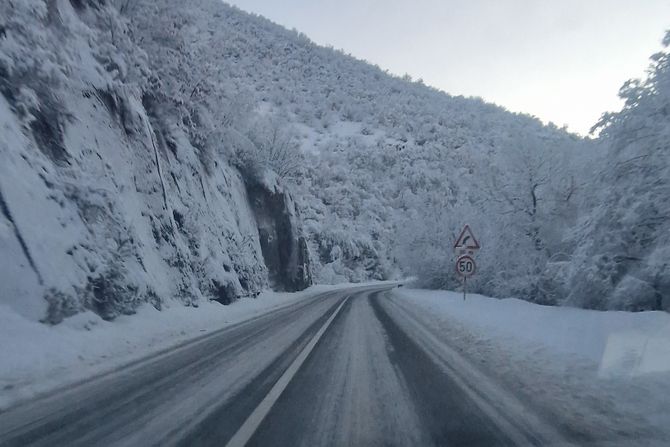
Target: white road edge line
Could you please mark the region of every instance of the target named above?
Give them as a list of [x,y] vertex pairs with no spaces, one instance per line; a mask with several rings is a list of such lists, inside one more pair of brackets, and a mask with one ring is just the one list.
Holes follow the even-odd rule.
[[225,447],[244,447],[251,438],[271,409],[300,368],[323,335],[350,297],[348,295],[291,364],[256,408],[249,416],[238,430],[229,441]]

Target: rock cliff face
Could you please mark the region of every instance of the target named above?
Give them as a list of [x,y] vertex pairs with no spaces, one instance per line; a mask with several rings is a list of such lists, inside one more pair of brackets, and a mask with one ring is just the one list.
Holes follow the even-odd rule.
[[[151,71],[144,62],[146,55],[129,40],[115,9],[109,4],[31,0],[0,5],[0,158],[0,302],[31,318],[54,323],[87,308],[108,319],[132,312],[145,302],[158,308],[174,300],[196,307],[202,299],[213,299],[227,305],[239,297],[254,295],[271,283],[288,290],[297,290],[309,284],[307,257],[300,242],[299,218],[288,193],[251,188],[251,199],[241,173],[219,157],[204,159],[177,119],[161,113],[152,99]],[[272,234],[278,245],[258,236]]]
[[272,176],[267,177],[261,182],[252,182],[247,188],[251,204],[257,223],[260,243],[266,265],[269,271],[269,280],[274,287],[286,291],[297,291],[308,287],[312,282],[312,273],[310,268],[307,241],[303,233],[300,222],[299,213],[289,192]]

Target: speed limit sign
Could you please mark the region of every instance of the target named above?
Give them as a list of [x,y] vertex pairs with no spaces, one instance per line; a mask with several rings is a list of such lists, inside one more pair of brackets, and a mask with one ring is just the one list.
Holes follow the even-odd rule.
[[476,270],[476,265],[474,259],[467,255],[465,255],[458,258],[456,262],[456,270],[459,275],[465,278],[471,277],[475,274]]

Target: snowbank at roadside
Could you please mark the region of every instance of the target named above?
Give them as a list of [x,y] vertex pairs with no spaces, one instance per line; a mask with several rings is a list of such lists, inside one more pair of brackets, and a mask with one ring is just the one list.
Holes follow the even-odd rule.
[[399,301],[421,315],[421,319],[433,331],[468,358],[517,394],[537,403],[554,420],[566,427],[592,427],[587,432],[600,433],[603,437],[618,442],[623,438],[640,442],[652,438],[649,444],[640,443],[635,445],[659,445],[656,440],[670,441],[670,341],[670,314],[663,312],[642,312],[595,311],[574,308],[543,306],[516,299],[497,299],[470,294],[464,302],[461,293],[407,289],[393,292]]
[[432,313],[454,318],[470,327],[484,332],[492,338],[507,339],[568,356],[573,355],[599,364],[598,372],[603,375],[638,375],[650,373],[670,373],[670,312],[647,312],[637,313],[614,311],[604,312],[565,307],[543,306],[512,298],[496,299],[470,294],[464,302],[461,293],[405,289],[404,293],[411,295],[413,303]]
[[314,286],[299,293],[285,293],[265,292],[258,297],[242,299],[227,307],[215,302],[203,302],[198,308],[182,306],[176,302],[160,311],[148,305],[141,307],[135,315],[118,317],[113,321],[105,321],[91,311],[78,314],[54,326],[33,321],[19,314],[8,306],[0,306],[0,411],[16,402],[59,387],[99,374],[221,328],[314,296],[322,292],[364,285],[360,284],[342,284],[333,286]]

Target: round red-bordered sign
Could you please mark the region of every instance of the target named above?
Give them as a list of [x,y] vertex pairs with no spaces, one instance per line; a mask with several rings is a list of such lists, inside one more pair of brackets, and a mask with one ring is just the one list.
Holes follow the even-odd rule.
[[456,262],[456,272],[461,276],[467,278],[473,276],[476,272],[476,264],[473,258],[467,255],[459,257]]

